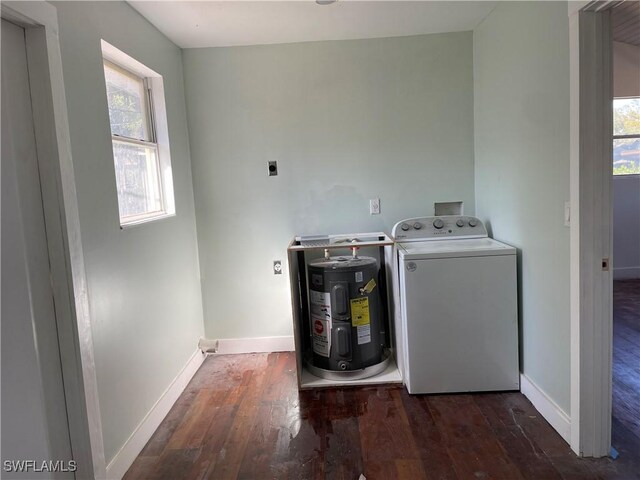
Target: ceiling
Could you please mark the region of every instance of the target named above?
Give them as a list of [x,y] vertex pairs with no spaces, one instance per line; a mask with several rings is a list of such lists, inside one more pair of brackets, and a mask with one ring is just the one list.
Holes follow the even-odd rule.
[[371,1],[341,0],[329,5],[319,5],[313,0],[276,2],[264,1],[129,1],[130,5],[145,17],[178,46],[188,48],[287,43],[311,41],[374,38],[472,30],[491,12],[498,2],[492,1]]
[[640,1],[625,1],[613,9],[612,18],[612,30],[613,40],[630,44],[640,46]]

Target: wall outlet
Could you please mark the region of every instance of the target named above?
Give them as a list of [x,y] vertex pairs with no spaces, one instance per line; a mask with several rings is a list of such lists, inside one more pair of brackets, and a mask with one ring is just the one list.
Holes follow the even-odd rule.
[[275,161],[269,161],[268,164],[268,175],[271,176],[276,176],[278,175],[277,162]]
[[274,261],[273,262],[273,273],[276,275],[282,274],[282,261],[280,260],[276,260]]
[[381,199],[378,198],[374,199],[370,199],[370,213],[371,215],[380,214],[380,200]]

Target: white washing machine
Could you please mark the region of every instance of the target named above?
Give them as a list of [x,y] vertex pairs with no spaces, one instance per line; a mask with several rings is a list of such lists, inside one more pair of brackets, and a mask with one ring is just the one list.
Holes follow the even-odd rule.
[[403,380],[411,394],[430,393],[519,390],[518,319],[517,314],[516,251],[513,247],[489,238],[484,224],[475,217],[458,215],[407,219],[394,225],[393,232],[397,247],[398,289],[401,331],[398,337],[398,355],[403,366]]

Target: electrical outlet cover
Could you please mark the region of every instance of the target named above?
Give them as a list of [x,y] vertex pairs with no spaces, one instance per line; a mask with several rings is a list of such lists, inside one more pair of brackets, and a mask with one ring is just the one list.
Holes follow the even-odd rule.
[[274,274],[279,275],[277,274],[282,274],[282,262],[281,260],[277,260],[273,262],[273,266]]

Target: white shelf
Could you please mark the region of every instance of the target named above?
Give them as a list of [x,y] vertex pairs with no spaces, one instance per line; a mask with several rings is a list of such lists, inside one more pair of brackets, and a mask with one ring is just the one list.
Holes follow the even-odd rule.
[[[288,248],[289,251],[293,251],[323,249],[346,249],[354,247],[389,246],[394,244],[393,240],[383,232],[369,232],[365,233],[357,233],[336,235],[316,236],[296,236],[291,242]],[[355,243],[351,243],[353,240],[357,240]]]
[[402,378],[393,357],[392,357],[385,371],[375,376],[363,379],[339,380],[332,380],[320,378],[312,374],[304,366],[302,369],[300,383],[300,389],[325,388],[329,387],[352,386],[374,385],[383,384],[402,384]]

